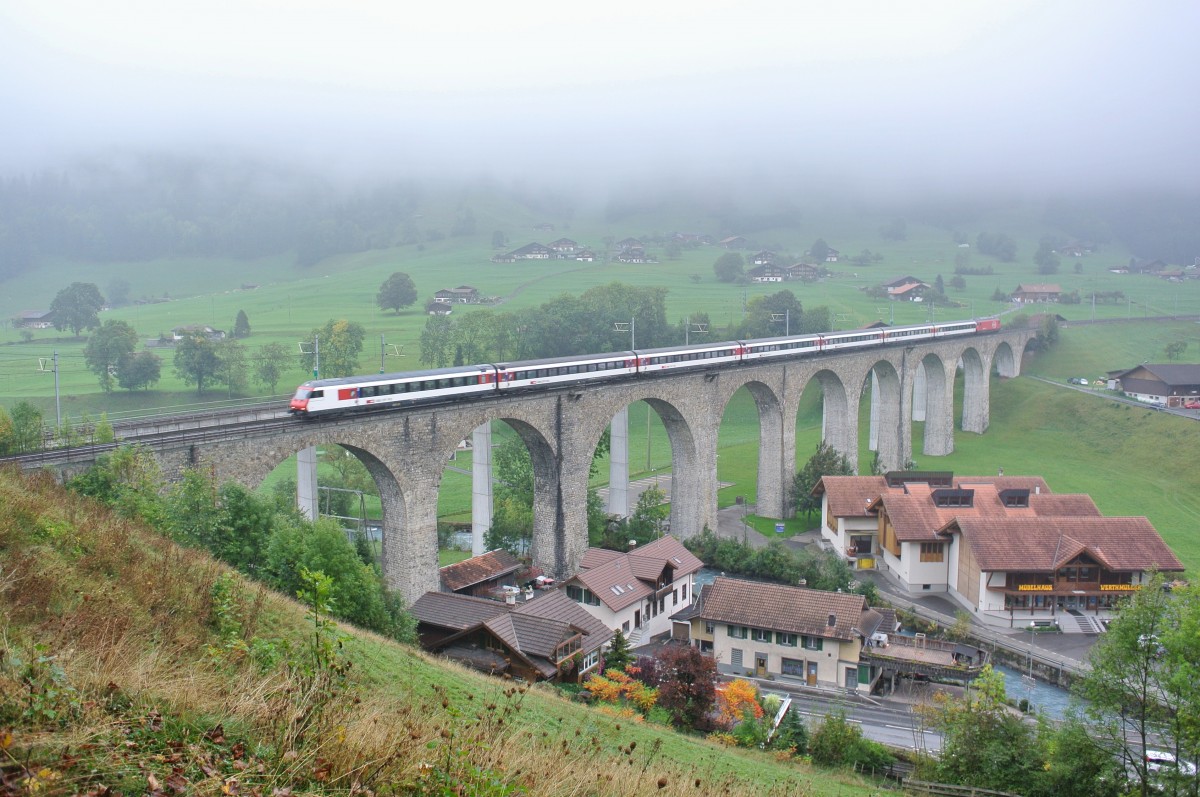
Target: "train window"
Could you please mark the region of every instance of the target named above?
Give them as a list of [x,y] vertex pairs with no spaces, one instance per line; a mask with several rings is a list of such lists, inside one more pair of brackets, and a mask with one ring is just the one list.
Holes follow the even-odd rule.
[[323,390],[319,389],[312,391],[309,397],[310,399],[321,398],[323,397]]

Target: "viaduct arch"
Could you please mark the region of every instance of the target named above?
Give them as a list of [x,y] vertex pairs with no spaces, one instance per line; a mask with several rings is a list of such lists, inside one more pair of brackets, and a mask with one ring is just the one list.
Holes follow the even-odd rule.
[[383,508],[383,570],[386,583],[410,601],[437,587],[436,500],[445,465],[461,441],[479,427],[497,420],[509,424],[529,447],[534,470],[534,522],[532,554],[536,565],[560,578],[573,573],[587,544],[586,498],[591,457],[606,427],[616,415],[636,401],[646,401],[662,418],[672,450],[671,529],[683,538],[717,523],[717,433],[726,407],[735,392],[745,386],[754,398],[760,420],[758,510],[768,516],[783,517],[787,507],[787,489],[797,464],[795,423],[803,391],[811,382],[820,386],[824,407],[823,437],[858,467],[860,405],[869,382],[877,386],[870,399],[878,410],[878,454],[883,468],[896,469],[912,458],[912,416],[919,371],[923,371],[924,455],[944,455],[953,451],[955,374],[961,363],[964,375],[962,430],[982,434],[989,423],[989,375],[1018,376],[1021,353],[1036,333],[1029,330],[1013,330],[967,339],[949,339],[761,364],[735,365],[584,386],[572,386],[307,422],[285,419],[261,432],[156,449],[168,477],[197,464],[212,468],[218,481],[236,481],[254,490],[281,461],[312,446],[340,445],[362,460],[379,489]]

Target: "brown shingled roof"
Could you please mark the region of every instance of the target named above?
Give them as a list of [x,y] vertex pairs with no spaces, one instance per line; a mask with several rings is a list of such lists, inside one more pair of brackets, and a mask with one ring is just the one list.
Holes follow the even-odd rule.
[[653,593],[658,578],[667,567],[672,567],[674,578],[696,572],[703,567],[703,563],[678,540],[668,534],[628,553],[606,552],[596,554],[600,549],[590,548],[586,550],[582,562],[594,564],[591,568],[580,570],[573,579],[586,587],[612,611],[619,611]]
[[[974,491],[972,507],[956,506],[939,507],[934,503],[933,490],[926,484],[907,484],[903,490],[891,489],[884,493],[877,503],[883,506],[895,532],[897,540],[903,542],[937,541],[937,531],[956,518],[973,517],[1015,517],[1054,513],[1057,509],[1078,510],[1086,514],[1099,514],[1089,499],[1054,500],[1042,494],[1033,493],[1033,488],[1040,488],[1044,482],[1038,477],[966,477],[955,480],[955,488]],[[1030,507],[1006,507],[999,497],[1000,490],[1031,489]]]
[[585,634],[582,645],[582,652],[586,654],[608,642],[613,637],[614,632],[580,605],[566,596],[565,592],[556,589],[535,594],[535,598],[518,605],[513,613],[517,614],[540,617],[550,620],[565,623]]
[[453,593],[427,592],[415,601],[410,608],[410,613],[420,622],[445,628],[463,630],[477,625],[493,617],[508,612],[506,605],[496,601]]
[[[858,625],[866,608],[865,598],[861,595],[847,594],[736,579],[717,577],[704,597],[702,619],[731,624],[848,641],[856,636],[852,629]],[[827,623],[831,614],[835,621],[833,627]]]
[[960,533],[964,542],[969,545],[981,570],[991,572],[1014,571],[1051,572],[1085,551],[1107,569],[1118,572],[1137,572],[1155,569],[1176,572],[1185,569],[1147,519],[1143,517],[1061,517],[998,518],[960,517],[947,526],[944,534]]
[[443,587],[452,593],[473,585],[514,572],[522,566],[518,559],[506,550],[498,549],[440,568],[439,574]]

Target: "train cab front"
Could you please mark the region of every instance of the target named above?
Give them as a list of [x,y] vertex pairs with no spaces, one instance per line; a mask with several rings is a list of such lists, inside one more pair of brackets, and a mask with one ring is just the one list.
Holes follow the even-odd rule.
[[298,387],[290,402],[289,409],[289,413],[302,417],[307,417],[309,401],[312,396],[313,389],[310,384],[306,383]]

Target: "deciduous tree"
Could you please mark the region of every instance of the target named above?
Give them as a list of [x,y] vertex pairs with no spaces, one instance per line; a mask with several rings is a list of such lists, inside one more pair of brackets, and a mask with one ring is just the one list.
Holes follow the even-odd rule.
[[108,320],[91,335],[84,351],[84,357],[89,369],[97,375],[102,390],[107,393],[112,391],[119,364],[137,348],[138,338],[136,331],[124,321]]
[[259,383],[267,387],[271,395],[275,393],[278,384],[289,367],[289,352],[281,343],[269,343],[260,348],[255,362],[254,373]]
[[[328,378],[348,376],[354,374],[358,367],[358,358],[362,351],[366,332],[360,323],[331,319],[322,328],[311,330],[310,339],[317,336],[319,344],[319,376]],[[312,370],[316,357],[311,351],[302,356],[307,368]]]
[[117,367],[117,382],[120,387],[131,391],[150,388],[158,382],[161,376],[162,359],[155,353],[148,351],[144,351],[129,354],[122,358]]
[[417,299],[417,290],[412,278],[405,272],[395,272],[382,283],[377,294],[377,304],[382,309],[392,309],[398,314],[400,309],[412,305]]
[[737,252],[725,252],[714,262],[713,270],[718,281],[727,283],[735,282],[744,275],[744,268],[745,262],[743,256]]
[[219,380],[220,358],[215,343],[202,334],[189,334],[176,343],[173,364],[177,376],[187,383],[196,385],[198,394],[202,394],[206,383],[211,384]]
[[696,648],[688,646],[666,646],[655,655],[656,669],[661,680],[658,703],[671,712],[673,722],[677,725],[690,728],[700,728],[705,726],[716,699],[716,683],[718,675],[715,659],[704,655]]
[[13,407],[11,414],[12,429],[10,439],[10,449],[17,453],[41,450],[43,443],[43,415],[38,408],[26,401],[22,401]]
[[96,285],[92,283],[75,282],[57,294],[51,304],[50,310],[55,328],[59,330],[70,329],[77,338],[83,330],[95,329],[100,325],[98,314],[105,302]]

